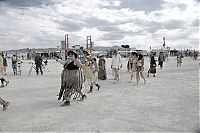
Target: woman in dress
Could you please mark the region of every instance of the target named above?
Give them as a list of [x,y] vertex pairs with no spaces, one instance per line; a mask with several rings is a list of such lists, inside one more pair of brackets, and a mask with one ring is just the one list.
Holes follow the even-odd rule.
[[149,77],[149,73],[152,73],[153,75],[153,77],[155,77],[156,69],[156,65],[157,67],[156,62],[156,61],[153,55],[151,57],[150,64],[150,68],[149,68],[147,77]]
[[96,60],[96,58],[93,58],[91,61],[90,68],[93,74],[92,79],[91,86],[90,84],[90,89],[88,93],[92,93],[93,89],[93,85],[96,85],[98,89],[96,90],[99,90],[101,86],[97,83],[98,79],[98,66]]
[[144,76],[143,77],[144,65],[144,58],[142,54],[139,54],[137,62],[137,69],[136,74],[137,86],[138,84],[140,79],[140,75],[143,79],[144,81],[144,84],[146,84],[146,80]]
[[106,70],[106,62],[103,55],[101,55],[98,63],[99,69],[98,75],[98,79],[102,80],[106,80],[107,79]]
[[65,101],[63,105],[64,106],[69,106],[70,104],[70,100],[72,95],[76,92],[80,94],[82,100],[86,98],[86,95],[82,93],[81,88],[82,90],[83,79],[81,75],[80,67],[81,69],[83,66],[83,64],[77,59],[78,55],[74,52],[73,51],[69,51],[68,54],[68,59],[65,61],[63,61],[59,59],[55,60],[65,66],[64,67],[64,68],[61,75],[61,87],[58,100],[60,100],[63,95],[63,101]]

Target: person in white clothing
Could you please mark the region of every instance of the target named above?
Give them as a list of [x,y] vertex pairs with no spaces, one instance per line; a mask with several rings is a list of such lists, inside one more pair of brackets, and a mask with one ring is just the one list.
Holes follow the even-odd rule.
[[122,68],[122,64],[121,57],[118,53],[116,49],[114,52],[113,50],[113,55],[112,59],[111,68],[112,69],[114,73],[114,78],[115,76],[114,80],[119,81],[119,69]]

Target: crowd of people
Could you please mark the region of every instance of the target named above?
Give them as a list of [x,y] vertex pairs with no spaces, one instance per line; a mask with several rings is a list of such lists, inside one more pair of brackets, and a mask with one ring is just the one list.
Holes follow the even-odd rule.
[[[73,95],[73,99],[82,101],[88,97],[84,94],[82,90],[85,82],[89,83],[88,93],[93,93],[95,85],[97,87],[96,91],[100,90],[101,86],[97,80],[106,80],[107,78],[106,65],[106,61],[101,54],[97,63],[97,58],[92,56],[90,52],[84,50],[84,57],[79,60],[77,52],[72,51],[68,51],[67,56],[67,60],[63,61],[57,57],[56,61],[63,65],[63,70],[61,74],[61,83],[60,90],[58,96],[58,100],[63,99],[64,103],[63,102],[62,106],[69,106]],[[140,53],[135,52],[131,52],[128,56],[127,70],[130,74],[130,79],[129,83],[133,83],[134,76],[138,86],[140,79],[143,79],[143,83],[146,84],[146,79],[143,73],[144,71],[144,56]],[[119,72],[122,67],[122,60],[120,55],[117,50],[113,50],[112,56],[111,67],[114,80],[114,84],[117,84],[120,80],[120,72]],[[150,58],[150,65],[147,76],[148,78],[152,73],[154,78],[156,77],[156,73],[157,61],[161,70],[166,59],[164,53],[160,52],[158,56],[158,60],[155,59],[156,53],[151,53]],[[0,73],[1,87],[7,86],[9,82],[4,77],[6,74],[6,69],[8,65],[7,61],[3,54],[0,51]],[[43,71],[42,66],[43,61],[42,57],[38,53],[34,59],[35,63],[36,75],[39,75],[39,71],[43,76]],[[12,56],[11,61],[14,75],[17,75],[17,65],[19,62],[19,60],[15,54]],[[177,62],[177,67],[181,66],[183,56],[180,52],[176,58]],[[3,105],[3,109],[6,109],[10,102],[3,100],[0,96],[0,104]],[[44,61],[45,65],[47,65],[48,61]]]
[[[9,81],[5,79],[5,77],[3,76],[7,75],[7,71],[8,63],[6,58],[3,53],[3,52],[0,51],[0,79],[1,83],[0,87],[3,88],[1,87],[6,87],[8,85]],[[19,67],[22,62],[23,64],[23,62],[19,60],[16,54],[13,54],[12,58],[11,59],[11,64],[13,72],[14,75],[18,75],[18,73],[19,71],[21,76],[21,71]],[[35,59],[36,71],[37,76],[39,72],[39,68],[41,73],[43,76],[43,72],[41,67],[42,65],[42,59],[40,55],[38,53]],[[3,110],[7,110],[6,109],[10,103],[11,102],[7,101],[0,97],[0,105],[4,106],[3,107]],[[46,64],[47,66],[47,61]]]
[[[59,100],[63,97],[64,104],[62,105],[67,106],[69,106],[71,97],[74,93],[80,95],[80,100],[85,100],[83,99],[87,98],[86,94],[83,94],[82,90],[84,82],[86,81],[89,83],[90,87],[88,93],[92,93],[94,85],[96,86],[98,91],[101,88],[100,83],[99,85],[98,80],[105,80],[107,79],[106,68],[106,60],[105,60],[103,55],[100,55],[99,61],[97,64],[97,60],[96,58],[91,56],[90,52],[84,51],[85,55],[83,59],[79,60],[78,57],[77,53],[69,50],[68,54],[68,58],[65,62],[60,59],[55,60],[64,66],[64,68],[61,75],[61,86],[60,91],[58,96],[58,100]],[[137,86],[138,85],[141,78],[143,79],[145,85],[146,83],[146,79],[143,73],[144,71],[144,56],[140,53],[135,52],[131,52],[128,57],[127,69],[131,76],[129,83],[131,83],[135,74]],[[111,67],[114,79],[114,84],[117,84],[120,80],[120,76],[119,72],[122,67],[122,60],[120,55],[116,49],[115,51],[114,49],[111,63]],[[147,77],[148,77],[151,72],[155,78],[156,70],[156,66],[155,53],[153,53],[150,57],[150,68],[149,68]],[[158,58],[158,64],[162,70],[163,67],[163,62],[165,61],[165,57],[162,51],[159,55]]]
[[[78,56],[76,52],[72,51],[68,51],[67,56],[68,54],[68,59],[65,61],[60,60],[62,59],[56,59],[56,61],[63,65],[63,70],[61,74],[61,86],[60,91],[58,96],[58,100],[59,100],[63,97],[64,104],[61,105],[64,106],[69,106],[71,97],[74,94],[80,96],[80,100],[81,101],[82,101],[87,98],[86,94],[83,94],[82,90],[84,82],[88,82],[90,86],[88,93],[92,93],[94,85],[98,88],[97,89],[98,91],[101,87],[99,83],[98,82],[99,79],[103,80],[107,79],[105,65],[106,64],[105,59],[101,56],[99,60],[99,63],[97,63],[97,59],[91,56],[90,55],[87,51],[85,51],[85,55],[83,59],[81,60],[78,59]],[[72,98],[75,99],[79,98],[79,97]]]

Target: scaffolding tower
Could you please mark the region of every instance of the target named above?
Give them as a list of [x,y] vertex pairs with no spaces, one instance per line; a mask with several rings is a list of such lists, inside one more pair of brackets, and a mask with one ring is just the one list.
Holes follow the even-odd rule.
[[90,51],[90,54],[93,48],[94,42],[93,44],[91,35],[89,36],[87,36],[86,43],[86,49]]
[[66,52],[69,48],[69,35],[67,33],[65,36],[65,47],[64,48]]

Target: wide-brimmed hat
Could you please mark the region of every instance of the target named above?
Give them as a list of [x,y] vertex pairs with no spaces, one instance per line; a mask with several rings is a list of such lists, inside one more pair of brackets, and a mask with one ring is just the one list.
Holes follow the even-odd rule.
[[131,55],[135,55],[138,56],[138,53],[134,51],[135,52],[131,52]]
[[67,55],[70,56],[68,55],[72,54],[76,57],[74,58],[78,58],[78,57],[77,53],[71,50],[69,51],[68,51]]

